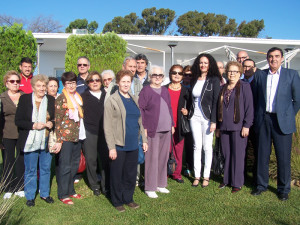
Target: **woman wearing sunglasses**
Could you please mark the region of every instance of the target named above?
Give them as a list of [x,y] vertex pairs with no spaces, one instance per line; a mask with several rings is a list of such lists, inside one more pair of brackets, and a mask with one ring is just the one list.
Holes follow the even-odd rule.
[[[105,140],[104,135],[103,126],[104,104],[104,100],[107,93],[102,89],[101,91],[102,81],[101,75],[97,71],[92,71],[85,80],[89,88],[82,94],[84,118],[84,122],[86,134],[86,138],[84,141],[84,153],[86,161],[86,168],[87,176],[89,183],[90,187],[93,191],[93,195],[100,196],[100,185],[98,182],[97,174],[96,169],[97,171],[98,154],[102,156],[99,158],[103,161],[108,161],[108,151]],[[103,181],[110,177],[102,176]],[[105,184],[109,186],[109,182],[100,182]],[[103,191],[107,191],[107,188],[103,190]]]
[[184,144],[184,135],[181,128],[182,122],[182,115],[187,116],[188,112],[186,108],[187,102],[189,98],[189,94],[188,89],[185,88],[181,83],[183,79],[183,66],[176,64],[170,68],[169,73],[169,78],[171,82],[166,86],[169,92],[171,100],[171,104],[173,115],[175,132],[173,136],[173,142],[172,146],[174,155],[177,163],[177,167],[172,176],[174,180],[175,180],[179,183],[185,183],[181,176],[182,164],[182,159]]
[[172,133],[174,133],[174,127],[170,96],[167,88],[161,86],[164,77],[164,73],[162,68],[158,66],[152,66],[149,72],[150,84],[144,87],[141,91],[139,97],[139,104],[142,116],[143,126],[144,126],[146,135],[148,139],[148,150],[145,154],[145,192],[149,198],[158,198],[156,191],[163,193],[169,193],[169,189],[166,189],[167,185],[167,162],[169,157],[169,153]]
[[16,145],[18,137],[18,130],[15,124],[15,116],[19,99],[23,92],[19,91],[20,83],[20,75],[15,71],[8,71],[5,75],[3,79],[3,83],[7,89],[5,92],[0,95],[1,107],[0,121],[0,125],[1,123],[0,134],[2,142],[1,150],[2,148],[3,170],[3,179],[4,183],[3,185],[5,194],[2,198],[7,199],[11,197],[13,192],[20,197],[24,197],[23,185],[24,185],[23,179],[24,169],[24,155],[22,152],[18,152],[15,154]]

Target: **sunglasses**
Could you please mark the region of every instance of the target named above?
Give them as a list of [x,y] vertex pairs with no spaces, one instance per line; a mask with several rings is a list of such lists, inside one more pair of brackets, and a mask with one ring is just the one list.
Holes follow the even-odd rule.
[[174,75],[179,74],[177,75],[183,76],[183,72],[171,71],[171,75]]
[[186,77],[192,77],[192,74],[190,73],[184,73],[183,75]]
[[87,67],[89,65],[87,64],[77,64],[78,67],[82,67],[81,66]]
[[162,74],[152,74],[151,77],[154,78],[163,78],[165,76]]
[[100,79],[91,79],[90,81],[89,79],[89,83],[94,83],[92,82],[100,83]]
[[108,79],[103,79],[103,82],[110,81],[108,82],[112,81],[112,78],[106,78]]
[[9,83],[14,84],[15,83],[20,84],[21,81],[19,80],[9,80],[6,82],[11,82]]

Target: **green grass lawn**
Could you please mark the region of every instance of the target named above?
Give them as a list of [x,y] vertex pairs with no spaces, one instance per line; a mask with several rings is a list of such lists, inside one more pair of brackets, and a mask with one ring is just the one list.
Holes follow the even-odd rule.
[[48,204],[41,200],[38,195],[36,199],[36,206],[31,208],[25,206],[26,198],[19,198],[3,222],[10,224],[300,224],[300,189],[292,188],[289,201],[283,202],[278,200],[276,194],[276,184],[272,180],[268,191],[259,196],[254,197],[250,193],[253,187],[246,184],[241,191],[235,194],[231,194],[231,188],[219,189],[218,188],[222,178],[213,176],[207,189],[199,187],[195,188],[191,187],[191,180],[184,178],[185,184],[180,184],[170,179],[168,189],[172,192],[169,194],[162,194],[158,193],[159,198],[155,199],[148,198],[140,188],[136,188],[134,196],[134,200],[142,206],[137,211],[126,207],[126,212],[120,213],[112,206],[109,200],[102,195],[98,197],[94,196],[91,191],[87,186],[84,180],[75,185],[76,192],[83,195],[84,199],[80,200],[74,199],[75,204],[70,206],[62,204],[57,198],[57,185],[54,177],[52,181],[51,194],[54,198],[55,204]]

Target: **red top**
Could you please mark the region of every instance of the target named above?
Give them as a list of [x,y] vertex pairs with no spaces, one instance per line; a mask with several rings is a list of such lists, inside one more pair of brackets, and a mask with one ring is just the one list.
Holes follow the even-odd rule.
[[169,87],[168,89],[171,99],[171,106],[173,114],[174,123],[174,127],[177,127],[177,116],[178,104],[181,91],[181,89],[179,90],[175,90],[177,91],[171,90]]
[[32,89],[31,84],[30,82],[33,76],[32,73],[29,77],[25,77],[21,72],[20,77],[21,75],[21,81],[19,90],[22,91],[27,94],[32,93]]

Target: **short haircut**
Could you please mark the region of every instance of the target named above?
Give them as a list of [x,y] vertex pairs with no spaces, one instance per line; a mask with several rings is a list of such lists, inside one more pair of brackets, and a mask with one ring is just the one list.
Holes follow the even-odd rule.
[[269,49],[267,53],[267,59],[269,56],[269,54],[277,50],[280,51],[281,55],[282,58],[283,56],[283,50],[281,48],[275,47],[273,47]]
[[135,59],[138,60],[143,60],[147,63],[145,64],[148,65],[148,57],[147,59],[146,55],[143,54],[139,54],[135,56]]
[[125,67],[127,63],[127,61],[131,61],[132,60],[136,61],[136,59],[134,57],[130,56],[129,56],[125,58],[123,62],[123,66]]
[[[162,72],[162,74],[166,74],[165,73],[164,69],[160,66],[156,65],[152,65],[150,68],[149,73],[148,71],[149,77],[148,75],[148,80],[151,81],[151,77],[153,73],[153,70],[156,69],[160,69]],[[165,78],[164,76],[163,81]]]
[[34,87],[37,82],[39,81],[45,83],[47,85],[49,81],[48,77],[47,76],[42,74],[40,74],[33,76],[33,77],[30,82],[32,87]]
[[183,73],[183,67],[182,66],[178,64],[173,64],[175,65],[172,65],[169,71],[169,77],[170,81],[172,81],[172,77],[171,73],[174,69],[175,68],[180,68]]
[[56,81],[57,83],[58,89],[59,87],[59,80],[55,77],[49,77],[49,82],[52,81]]
[[237,66],[240,73],[240,75],[242,75],[244,71],[242,66],[243,65],[238,62],[234,61],[229,61],[226,66],[225,69],[226,74],[228,74],[229,68],[232,66]]
[[191,65],[188,65],[184,67],[183,70],[184,73],[188,72],[192,72],[191,69]]
[[75,73],[73,72],[64,72],[61,77],[62,82],[65,87],[66,80],[67,81],[75,81],[77,84],[77,77]]
[[88,65],[90,65],[90,61],[88,57],[84,56],[80,56],[79,58],[78,56],[77,62],[81,59],[86,59],[88,61]]
[[11,70],[12,71],[8,71],[5,75],[4,74],[3,81],[4,86],[6,83],[12,75],[16,75],[19,79],[20,80],[21,80],[21,76],[20,75],[17,71]]
[[91,72],[90,72],[85,81],[87,84],[91,81],[89,80],[92,80],[92,77],[95,75],[97,75],[99,78],[102,85],[102,78],[99,72],[97,71],[93,71]]
[[249,61],[253,62],[254,66],[255,67],[256,67],[256,63],[253,61],[255,60],[253,60],[249,58],[250,59],[245,59],[242,63],[243,67],[245,65],[243,64],[247,61]]
[[33,64],[31,59],[28,57],[23,57],[21,60],[20,65],[22,65],[22,63],[28,63],[32,65]]
[[133,78],[133,76],[134,76],[130,70],[121,70],[117,73],[116,78],[116,82],[118,85],[120,81],[123,77],[127,76],[130,76],[132,82]]
[[111,75],[112,79],[116,78],[115,77],[115,75],[113,71],[111,70],[104,70],[101,74],[103,80],[103,78],[104,74],[108,74]]

